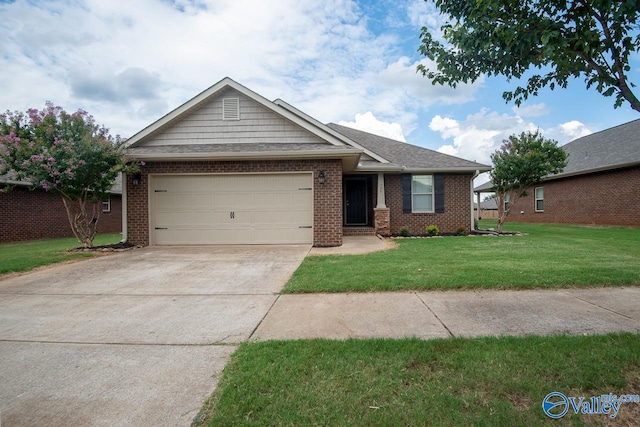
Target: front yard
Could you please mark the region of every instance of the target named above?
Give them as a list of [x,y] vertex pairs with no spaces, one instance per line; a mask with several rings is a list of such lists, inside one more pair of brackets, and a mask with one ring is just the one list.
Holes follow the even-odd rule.
[[397,239],[398,248],[364,255],[324,256],[307,257],[285,287],[283,293],[336,292],[364,292],[408,290],[501,288],[552,288],[582,286],[640,285],[640,229],[616,227],[585,227],[565,225],[509,224],[504,229],[524,232],[523,236],[486,236],[448,237],[425,239]]
[[[308,426],[316,425],[337,426],[457,426],[484,425],[488,426],[601,425],[613,422],[607,415],[574,415],[571,410],[560,422],[547,417],[542,410],[542,401],[548,393],[558,391],[568,396],[588,398],[608,394],[637,394],[640,386],[640,344],[638,334],[613,334],[605,336],[506,337],[500,338],[453,339],[422,341],[415,339],[393,340],[346,340],[274,341],[242,344],[232,357],[217,390],[204,406],[197,425]],[[615,425],[634,425],[640,417],[640,403],[623,403],[614,421]]]
[[[86,252],[66,252],[67,249],[75,248],[79,246],[78,241],[72,237],[67,238],[62,238],[33,241],[0,244],[0,275],[8,273],[27,271],[38,267],[60,262],[81,258],[94,256],[96,253]],[[123,236],[119,233],[114,233],[110,234],[98,234],[94,240],[94,245],[104,245],[119,242]]]

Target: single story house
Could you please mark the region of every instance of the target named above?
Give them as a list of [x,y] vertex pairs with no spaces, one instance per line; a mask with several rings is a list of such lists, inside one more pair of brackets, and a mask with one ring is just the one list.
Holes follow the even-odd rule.
[[[0,188],[9,185],[11,189],[5,192],[0,192],[0,243],[63,237],[72,237],[73,235],[65,207],[59,195],[40,189],[32,189],[29,183],[14,181],[6,177],[0,179]],[[98,226],[98,233],[118,233],[122,231],[122,182],[119,178],[114,185],[108,198],[102,201],[99,207],[101,211]]]
[[[515,221],[539,223],[561,223],[591,225],[614,225],[640,227],[640,143],[640,119],[639,119],[574,140],[562,147],[568,154],[568,163],[563,172],[545,177],[541,183],[529,188],[526,196],[514,202],[509,218]],[[492,191],[492,184],[489,182],[473,189],[478,194]]]
[[491,167],[423,148],[335,124],[323,124],[280,99],[270,101],[229,78],[225,78],[130,138],[126,156],[129,160],[140,162],[140,172],[126,176],[124,197],[125,239],[137,245],[252,244],[312,244],[316,246],[340,246],[345,234],[394,234],[404,227],[416,234],[424,234],[427,225],[436,224],[442,233],[454,233],[461,228],[469,230],[473,227],[472,206],[473,178]]

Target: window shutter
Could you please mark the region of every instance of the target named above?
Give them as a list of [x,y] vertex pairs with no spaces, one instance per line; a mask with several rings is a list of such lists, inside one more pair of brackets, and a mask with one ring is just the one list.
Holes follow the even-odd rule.
[[445,213],[445,206],[444,208],[445,201],[444,196],[445,198],[444,179],[444,174],[439,173],[434,175],[434,193],[435,213]]
[[411,188],[412,181],[411,174],[402,174],[402,191],[403,209],[403,213],[412,213],[412,186]]

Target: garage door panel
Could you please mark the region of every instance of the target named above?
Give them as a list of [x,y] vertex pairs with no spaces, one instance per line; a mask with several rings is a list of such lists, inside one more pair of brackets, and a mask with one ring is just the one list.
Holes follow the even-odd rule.
[[219,244],[262,244],[313,243],[313,226],[313,194],[311,190],[313,178],[311,173],[296,173],[291,174],[240,175],[154,176],[152,180],[151,199],[153,242],[158,245]]

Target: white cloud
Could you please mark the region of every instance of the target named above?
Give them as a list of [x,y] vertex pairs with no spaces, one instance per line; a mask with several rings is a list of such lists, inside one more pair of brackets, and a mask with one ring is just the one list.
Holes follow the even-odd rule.
[[534,131],[538,128],[533,123],[525,122],[520,116],[510,116],[506,114],[500,114],[484,109],[477,113],[468,116],[464,121],[460,121],[436,115],[429,124],[430,129],[440,133],[444,140],[452,139],[451,143],[440,146],[437,151],[486,164],[491,164],[490,156],[502,143],[509,135],[526,131]]
[[398,123],[391,123],[378,120],[370,111],[363,114],[356,114],[354,122],[340,121],[338,124],[360,130],[399,141],[406,142],[402,129],[402,126]]
[[525,120],[519,115],[500,114],[483,109],[479,112],[468,116],[462,121],[436,115],[429,124],[430,129],[439,133],[444,140],[453,140],[437,149],[441,152],[491,165],[490,155],[501,146],[503,141],[511,135],[529,131],[534,132],[539,130],[544,137],[558,141],[559,145],[563,145],[579,137],[592,133],[585,125],[578,121],[572,121],[546,129],[542,128],[533,122]]

